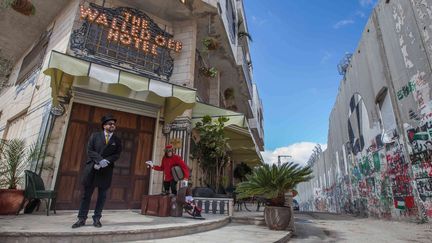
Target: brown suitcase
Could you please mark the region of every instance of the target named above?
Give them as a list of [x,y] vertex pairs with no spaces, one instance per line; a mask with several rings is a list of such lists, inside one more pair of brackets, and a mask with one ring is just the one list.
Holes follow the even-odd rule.
[[182,217],[183,215],[183,204],[178,202],[176,198],[177,197],[172,197],[171,206],[171,216],[174,217]]
[[183,206],[185,203],[186,189],[188,188],[184,187],[183,187],[178,190],[177,195],[172,198],[171,205],[171,216],[174,217],[182,217],[183,215]]
[[165,195],[163,196],[159,196],[158,202],[159,200],[159,205],[158,216],[162,217],[166,217],[170,216],[171,202],[171,198],[169,195]]
[[142,198],[142,202],[141,213],[145,215],[157,216],[162,217],[166,217],[170,216],[171,201],[171,197],[168,195],[144,195]]

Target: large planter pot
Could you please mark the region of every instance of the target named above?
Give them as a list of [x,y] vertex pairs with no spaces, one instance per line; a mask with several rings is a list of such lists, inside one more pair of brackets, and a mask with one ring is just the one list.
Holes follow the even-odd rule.
[[0,215],[17,214],[18,214],[21,208],[22,204],[24,200],[24,190],[6,189],[0,189]]
[[293,194],[292,192],[288,192],[286,193],[285,194],[285,201],[284,206],[288,207],[292,207],[293,203]]
[[265,210],[264,211],[264,215],[265,221],[270,230],[286,230],[290,224],[292,217],[292,213],[291,208],[287,207],[282,207],[266,206]]

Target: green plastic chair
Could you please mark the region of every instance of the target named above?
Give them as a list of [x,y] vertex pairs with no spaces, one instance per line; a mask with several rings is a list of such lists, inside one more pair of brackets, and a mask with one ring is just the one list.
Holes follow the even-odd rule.
[[43,181],[41,177],[37,174],[31,171],[27,170],[25,170],[26,185],[25,190],[25,198],[30,201],[32,199],[40,199],[45,201],[46,203],[47,216],[49,216],[49,207],[51,200],[53,204],[54,215],[55,213],[56,215],[55,202],[56,196],[56,192],[53,190],[45,190],[44,182]]

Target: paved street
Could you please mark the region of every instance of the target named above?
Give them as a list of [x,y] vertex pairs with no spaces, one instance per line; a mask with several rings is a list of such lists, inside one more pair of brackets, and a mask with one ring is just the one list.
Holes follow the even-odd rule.
[[370,218],[358,218],[345,215],[340,215],[320,213],[301,213],[296,215],[296,230],[295,235],[291,238],[290,242],[375,242],[432,242],[432,224],[423,224],[421,225],[413,223],[390,221],[378,220]]

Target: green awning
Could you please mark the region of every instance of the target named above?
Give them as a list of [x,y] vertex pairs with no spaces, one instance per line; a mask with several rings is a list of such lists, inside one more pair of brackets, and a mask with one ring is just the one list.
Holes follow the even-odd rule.
[[170,122],[180,115],[186,110],[194,107],[196,99],[196,90],[171,84],[166,82],[151,79],[131,73],[113,68],[104,66],[86,61],[57,52],[52,51],[48,67],[43,73],[51,77],[51,84],[53,105],[59,104],[59,98],[67,96],[70,91],[72,86],[78,86],[84,88],[102,90],[113,95],[125,97],[130,97],[132,92],[136,98],[138,97],[143,101],[153,104],[162,105],[164,110],[164,116],[165,122]]
[[263,159],[257,147],[248,125],[247,120],[244,114],[201,103],[198,101],[192,111],[192,120],[193,128],[204,116],[208,115],[212,117],[215,122],[221,116],[229,117],[229,121],[225,123],[225,127],[224,131],[226,138],[228,138],[227,144],[230,151],[231,158],[235,161],[247,163],[251,165],[255,165],[263,163]]

